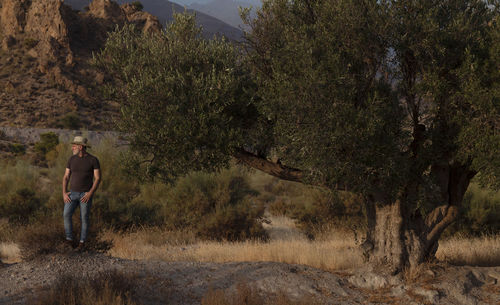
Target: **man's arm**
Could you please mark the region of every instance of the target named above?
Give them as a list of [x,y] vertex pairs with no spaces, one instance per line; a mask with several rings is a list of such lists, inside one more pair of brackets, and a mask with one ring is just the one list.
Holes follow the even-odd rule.
[[101,177],[100,173],[100,169],[94,169],[94,181],[91,189],[81,198],[81,202],[86,203],[88,202],[93,195],[97,189],[100,183]]
[[62,189],[63,199],[65,203],[69,203],[71,200],[69,196],[69,192],[67,192],[67,187],[71,174],[71,172],[69,168],[65,168],[65,173],[62,180]]

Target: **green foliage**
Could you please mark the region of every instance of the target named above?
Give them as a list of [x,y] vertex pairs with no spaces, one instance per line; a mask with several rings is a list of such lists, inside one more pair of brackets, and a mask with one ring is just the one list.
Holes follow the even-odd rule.
[[461,212],[457,220],[448,231],[449,234],[459,232],[473,235],[492,234],[496,234],[500,232],[500,222],[498,221],[500,218],[500,192],[495,192],[485,188],[481,188],[478,184],[474,183],[470,185],[463,202],[464,209]]
[[387,83],[377,75],[387,51],[388,42],[383,40],[386,21],[381,7],[374,2],[355,3],[351,1],[280,1],[265,2],[256,20],[247,20],[252,29],[247,35],[248,58],[258,84],[258,92],[262,100],[259,106],[265,116],[273,119],[273,128],[268,131],[274,134],[278,154],[282,163],[306,170],[310,181],[333,187],[339,182],[349,185],[356,191],[367,192],[374,188],[373,181],[377,175],[377,189],[386,186],[389,194],[397,183],[405,163],[397,152],[401,139],[400,126],[403,114],[398,102]]
[[40,185],[38,181],[40,173],[39,174],[39,169],[33,166],[27,162],[22,160],[14,160],[13,162],[0,164],[0,203],[6,201],[6,197],[13,193],[21,187],[30,189],[36,192],[39,190]]
[[9,144],[9,151],[15,154],[16,155],[24,155],[26,152],[26,148],[23,144],[15,143],[13,144]]
[[129,170],[138,177],[145,173],[151,177],[159,176],[167,181],[194,170],[215,170],[228,165],[232,152],[243,143],[243,139],[246,135],[244,128],[252,125],[252,120],[256,114],[251,102],[251,97],[241,81],[244,71],[237,58],[237,53],[234,47],[223,40],[205,40],[200,35],[200,29],[196,27],[194,16],[183,14],[174,14],[174,22],[168,25],[163,33],[145,34],[137,31],[133,26],[126,26],[110,34],[104,49],[94,60],[95,65],[109,72],[117,83],[109,84],[105,93],[120,101],[123,118],[119,123],[119,128],[130,134],[132,153],[129,159]]
[[77,114],[72,112],[65,115],[60,119],[58,125],[62,126],[61,127],[66,129],[77,130],[82,126],[81,121],[78,115]]
[[141,2],[139,1],[135,1],[130,3],[132,4],[130,5],[134,6],[134,8],[138,11],[142,11],[144,7],[143,6]]
[[37,153],[40,158],[45,159],[47,153],[52,150],[59,144],[59,140],[58,135],[52,132],[48,132],[46,133],[40,134],[40,141],[36,143],[35,142],[34,149],[36,153]]
[[36,211],[41,207],[41,203],[39,198],[37,198],[35,193],[32,189],[26,188],[20,188],[14,192],[9,194],[5,199],[0,202],[0,215],[8,218],[10,222],[21,223],[27,223]]
[[230,170],[226,170],[219,174],[193,173],[183,178],[179,179],[168,193],[161,212],[167,228],[174,230],[182,230],[187,229],[194,230],[199,237],[207,239],[222,240],[242,240],[250,238],[266,239],[267,235],[262,226],[261,221],[263,217],[264,207],[258,206],[251,202],[249,196],[256,196],[256,191],[250,188],[245,177]]

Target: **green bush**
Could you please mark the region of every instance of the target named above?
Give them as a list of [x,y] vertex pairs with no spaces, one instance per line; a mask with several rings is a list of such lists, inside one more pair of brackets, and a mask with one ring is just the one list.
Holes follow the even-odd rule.
[[249,187],[246,177],[235,169],[223,171],[217,174],[208,174],[199,172],[193,173],[183,178],[179,179],[170,191],[162,204],[162,213],[166,228],[174,230],[190,229],[195,231],[198,236],[205,239],[220,240],[241,240],[250,238],[267,239],[267,234],[262,225],[264,206],[255,204],[250,200],[258,194]]
[[77,130],[82,126],[82,124],[80,118],[77,114],[72,112],[67,114],[61,118],[60,119],[58,125],[59,126],[66,129]]
[[23,144],[15,143],[13,144],[9,144],[9,151],[15,154],[16,155],[24,155],[26,152],[26,148]]
[[0,213],[3,217],[7,217],[11,223],[12,222],[27,223],[36,211],[40,208],[41,204],[40,199],[36,197],[35,192],[28,188],[22,188],[11,194],[4,201],[0,202]]
[[23,160],[12,160],[12,161],[0,164],[0,205],[3,206],[13,197],[20,188],[25,188],[36,193],[38,198],[43,198],[40,194],[40,186],[39,180],[40,174],[40,170]]
[[449,227],[446,235],[457,233],[464,233],[470,235],[492,234],[496,234],[500,232],[500,192],[495,192],[486,188],[481,187],[475,183],[471,183],[464,197],[463,203],[463,207],[460,212],[459,216],[453,225]]
[[45,160],[46,156],[47,153],[52,150],[59,144],[59,140],[58,135],[52,132],[50,132],[46,133],[40,134],[40,141],[36,143],[35,142],[34,149],[37,154],[41,159]]

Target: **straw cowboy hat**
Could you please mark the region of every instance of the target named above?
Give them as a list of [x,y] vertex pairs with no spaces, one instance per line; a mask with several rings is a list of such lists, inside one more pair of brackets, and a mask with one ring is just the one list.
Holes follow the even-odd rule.
[[88,139],[81,136],[75,136],[73,142],[70,143],[72,144],[81,145],[87,147],[87,148],[91,148],[90,144],[88,144]]

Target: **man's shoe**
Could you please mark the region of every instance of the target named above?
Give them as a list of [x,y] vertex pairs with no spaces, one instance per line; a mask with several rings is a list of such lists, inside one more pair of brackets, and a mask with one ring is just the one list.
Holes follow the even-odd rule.
[[64,243],[65,247],[70,249],[74,249],[75,247],[74,241],[72,240],[70,240],[66,239]]
[[77,251],[78,251],[80,252],[85,250],[85,243],[83,242],[79,242],[78,246],[76,247]]

